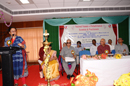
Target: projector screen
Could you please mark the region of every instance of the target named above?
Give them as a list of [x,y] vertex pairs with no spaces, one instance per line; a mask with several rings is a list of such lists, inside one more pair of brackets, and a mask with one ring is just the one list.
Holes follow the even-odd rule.
[[103,38],[106,40],[106,44],[107,44],[109,39],[113,40],[112,41],[113,46],[114,45],[117,43],[118,31],[118,24],[89,24],[87,25],[65,25],[59,26],[59,45],[61,50],[62,48],[62,46],[64,42],[66,42],[67,39],[70,39],[71,40],[71,44],[73,47],[77,46],[77,41],[81,41],[83,47],[86,47],[84,48],[89,49],[90,47],[91,45],[92,47],[92,40],[95,39],[97,43],[97,45],[100,45],[100,41],[102,37]]

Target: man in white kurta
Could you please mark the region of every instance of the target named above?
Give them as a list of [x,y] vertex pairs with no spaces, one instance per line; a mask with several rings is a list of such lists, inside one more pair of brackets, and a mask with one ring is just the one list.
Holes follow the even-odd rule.
[[93,38],[92,43],[93,44],[90,48],[90,52],[92,56],[96,54],[97,49],[96,40],[94,39]]
[[111,51],[114,50],[115,50],[115,46],[113,45],[112,44],[112,40],[110,39],[108,40],[108,44],[109,46]]

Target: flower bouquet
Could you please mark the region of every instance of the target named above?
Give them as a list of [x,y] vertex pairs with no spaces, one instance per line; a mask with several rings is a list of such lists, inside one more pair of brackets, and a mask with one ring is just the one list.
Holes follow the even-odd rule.
[[73,78],[71,78],[71,82],[70,80],[71,86],[96,86],[97,81],[98,83],[98,78],[95,74],[90,72],[91,71],[85,70],[88,72],[84,75],[86,76],[81,75],[81,74],[76,77],[75,79]]
[[106,54],[102,53],[104,54],[101,54],[97,55],[91,57],[96,60],[105,59],[108,57],[107,54]]
[[121,59],[122,55],[123,54],[116,54],[115,53],[114,58],[119,59]]
[[130,73],[126,73],[128,74],[124,74],[120,76],[118,80],[114,80],[114,85],[117,86],[130,86]]

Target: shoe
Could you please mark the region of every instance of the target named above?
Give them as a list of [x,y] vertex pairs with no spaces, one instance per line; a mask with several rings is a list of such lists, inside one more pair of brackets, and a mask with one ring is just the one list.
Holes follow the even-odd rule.
[[76,77],[73,75],[71,75],[71,77]]
[[22,85],[25,86],[27,86],[27,84]]
[[70,79],[70,75],[67,75],[67,79]]
[[18,86],[18,83],[17,83],[13,86]]

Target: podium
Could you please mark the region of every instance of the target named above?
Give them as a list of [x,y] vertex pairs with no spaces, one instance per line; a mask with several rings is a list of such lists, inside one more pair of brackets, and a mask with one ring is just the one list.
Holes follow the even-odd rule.
[[14,86],[14,81],[13,68],[12,54],[15,54],[17,50],[21,49],[17,47],[0,47],[0,54],[2,58],[2,72],[3,86]]

